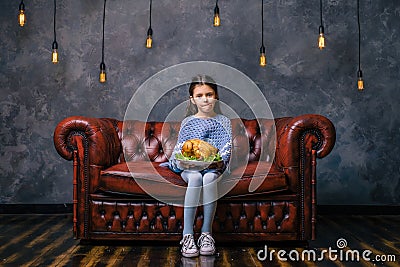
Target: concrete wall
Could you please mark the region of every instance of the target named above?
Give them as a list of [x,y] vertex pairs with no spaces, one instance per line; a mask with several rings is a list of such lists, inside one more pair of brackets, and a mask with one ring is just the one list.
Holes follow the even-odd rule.
[[[366,90],[360,94],[356,87],[358,60],[358,38],[356,12],[356,1],[324,0],[324,19],[327,48],[321,51],[316,46],[319,23],[319,1],[293,0],[265,0],[265,42],[268,64],[266,68],[258,67],[258,58],[261,39],[261,0],[219,0],[222,26],[217,29],[211,26],[214,1],[187,1],[181,0],[153,1],[153,13],[154,49],[148,50],[144,46],[148,24],[149,4],[147,0],[107,0],[105,36],[105,60],[109,79],[105,85],[98,82],[99,65],[101,60],[102,0],[57,1],[57,38],[60,54],[60,64],[54,65],[50,61],[53,38],[53,1],[37,0],[25,1],[27,24],[22,29],[17,22],[19,1],[5,0],[0,2],[0,203],[70,203],[72,199],[72,163],[61,159],[54,149],[52,135],[56,124],[65,117],[75,115],[123,118],[128,102],[137,88],[148,78],[167,67],[189,61],[203,60],[223,63],[243,72],[257,84],[267,99],[275,117],[292,116],[307,113],[320,113],[332,120],[337,130],[337,143],[332,153],[326,158],[318,162],[318,204],[400,204],[400,173],[399,70],[400,46],[400,2],[395,0],[361,1],[361,60]],[[170,94],[164,103],[170,103],[174,99],[187,99],[186,90],[178,94]]]

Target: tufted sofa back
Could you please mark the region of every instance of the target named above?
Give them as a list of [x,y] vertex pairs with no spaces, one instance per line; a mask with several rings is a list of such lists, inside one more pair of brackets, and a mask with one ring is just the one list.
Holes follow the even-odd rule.
[[[119,162],[149,160],[155,162],[163,162],[167,161],[173,150],[177,140],[180,127],[180,122],[145,122],[133,120],[127,121],[119,121],[117,125],[119,138],[122,145],[122,151]],[[245,158],[248,161],[257,161],[259,160],[270,161],[274,158],[275,148],[275,125],[273,119],[253,119],[249,120],[243,119],[231,119],[232,129],[232,155],[231,160],[238,163],[243,162]]]

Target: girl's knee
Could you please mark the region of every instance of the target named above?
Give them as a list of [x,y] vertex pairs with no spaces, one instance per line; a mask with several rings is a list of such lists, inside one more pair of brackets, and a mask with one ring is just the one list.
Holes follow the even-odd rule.
[[203,182],[203,178],[200,172],[187,171],[183,171],[181,175],[184,180],[191,186],[201,186]]
[[205,175],[204,173],[203,180],[203,185],[205,185],[211,183],[217,179],[218,177],[219,176],[215,173],[206,173]]

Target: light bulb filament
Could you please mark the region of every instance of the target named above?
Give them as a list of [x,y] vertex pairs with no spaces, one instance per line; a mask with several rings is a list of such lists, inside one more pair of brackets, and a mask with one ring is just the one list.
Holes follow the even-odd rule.
[[103,69],[100,73],[99,77],[99,81],[102,83],[105,83],[106,81],[106,73]]
[[318,46],[321,51],[324,47],[325,49],[325,41],[324,32],[324,28],[321,24],[319,27],[319,30],[318,45]]
[[221,21],[220,20],[219,8],[217,2],[216,5],[214,9],[214,15],[213,26],[217,27],[220,26]]
[[99,79],[100,83],[105,83],[106,81],[106,70],[105,72],[106,67],[104,62],[101,62],[100,66],[100,70]]
[[152,40],[151,36],[148,36],[146,40],[146,48],[152,48]]
[[357,84],[358,86],[358,90],[360,91],[364,90],[364,84],[362,79],[361,76],[358,80]]
[[265,47],[263,44],[260,48],[260,53],[259,64],[261,67],[265,67],[266,65],[266,60]]
[[319,34],[318,42],[318,46],[321,51],[324,47],[325,49],[325,41],[324,34],[322,33]]
[[52,63],[54,63],[54,64],[58,63],[58,42],[57,44],[56,40],[54,40],[52,46]]
[[19,17],[19,24],[22,28],[25,24],[25,15],[24,10],[20,10]]
[[214,17],[214,21],[213,25],[216,27],[220,26],[220,18],[219,14],[215,14]]
[[263,52],[260,56],[260,63],[259,63],[261,67],[265,67],[266,65],[266,57],[264,53]]
[[149,27],[147,34],[146,44],[146,48],[152,48],[152,42],[153,44],[152,36],[153,32],[151,27]]
[[362,71],[359,69],[357,74],[358,78],[357,84],[358,88],[359,91],[363,91],[364,89],[364,85],[362,75]]
[[52,56],[52,63],[56,64],[57,62],[58,64],[58,54],[57,49],[53,49]]

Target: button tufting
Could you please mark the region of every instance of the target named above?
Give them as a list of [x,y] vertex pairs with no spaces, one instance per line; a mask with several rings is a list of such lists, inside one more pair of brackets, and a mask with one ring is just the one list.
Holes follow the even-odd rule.
[[274,215],[275,215],[273,210],[271,208],[268,213],[268,217],[274,217]]
[[119,219],[120,217],[120,215],[118,211],[114,212],[113,216],[114,214],[114,219]]
[[251,231],[252,231],[254,227],[252,223],[250,222],[248,222],[248,226]]
[[168,222],[165,220],[163,220],[162,223],[163,230],[167,230],[168,228]]
[[262,221],[262,227],[265,231],[267,228],[267,223],[264,221]]
[[105,217],[105,213],[106,214],[105,210],[101,210],[100,213],[102,219],[106,218]]

